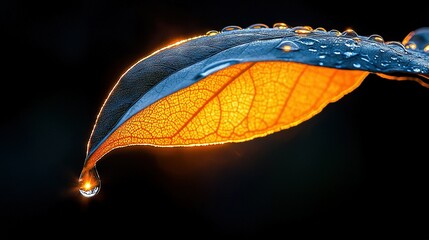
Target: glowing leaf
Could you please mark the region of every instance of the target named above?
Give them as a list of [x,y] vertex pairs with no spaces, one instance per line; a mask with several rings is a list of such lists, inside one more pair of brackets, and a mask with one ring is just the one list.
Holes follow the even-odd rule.
[[359,36],[352,29],[341,33],[335,30],[327,32],[322,28],[313,29],[307,26],[288,28],[286,24],[275,24],[272,29],[263,24],[256,24],[246,29],[235,26],[225,27],[222,32],[210,31],[204,36],[195,37],[172,45],[160,50],[141,60],[124,73],[107,98],[99,114],[88,144],[87,157],[81,175],[81,192],[88,196],[96,195],[101,185],[94,164],[112,149],[134,145],[173,146],[192,146],[245,141],[295,126],[320,112],[328,103],[336,101],[356,88],[369,73],[376,73],[388,79],[403,80],[415,80],[425,87],[429,71],[428,42],[429,31],[421,28],[407,36],[402,44],[398,42],[385,42],[380,35]]

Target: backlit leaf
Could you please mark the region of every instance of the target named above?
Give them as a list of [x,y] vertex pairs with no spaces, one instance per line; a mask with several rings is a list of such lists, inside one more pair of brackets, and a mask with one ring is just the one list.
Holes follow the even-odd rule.
[[321,28],[313,29],[307,26],[289,28],[284,24],[276,24],[273,29],[261,24],[256,24],[244,30],[236,26],[225,27],[222,32],[210,31],[205,35],[182,41],[155,52],[138,62],[124,73],[110,93],[99,114],[88,144],[87,157],[81,175],[81,191],[84,195],[91,196],[98,192],[100,185],[94,164],[113,149],[134,145],[170,146],[193,146],[245,141],[295,126],[317,114],[328,104],[336,101],[359,86],[368,74],[375,73],[388,79],[401,80],[415,80],[425,87],[429,69],[428,29],[423,28],[409,34],[402,42],[385,42],[381,36],[373,35],[367,37],[358,35],[352,30],[347,30],[342,33],[332,30],[328,32]]

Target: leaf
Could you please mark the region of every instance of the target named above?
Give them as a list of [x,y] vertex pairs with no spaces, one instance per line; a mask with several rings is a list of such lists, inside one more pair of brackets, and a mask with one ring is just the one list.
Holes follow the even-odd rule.
[[[398,42],[384,42],[380,36],[374,35],[367,37],[360,36],[350,29],[342,33],[335,30],[327,32],[322,29],[313,30],[309,27],[281,28],[266,28],[262,25],[256,25],[249,29],[225,31],[218,34],[212,32],[208,35],[192,38],[172,45],[160,50],[141,60],[125,72],[110,93],[99,114],[88,144],[87,156],[82,174],[88,173],[103,156],[114,149],[134,145],[171,146],[191,146],[245,141],[295,126],[317,114],[329,103],[336,101],[359,86],[368,73],[377,73],[386,78],[398,80],[413,79],[424,85],[429,71],[427,41],[421,40],[423,36],[429,35],[423,29],[412,33],[404,41],[404,45]],[[418,47],[412,40],[419,39]]]

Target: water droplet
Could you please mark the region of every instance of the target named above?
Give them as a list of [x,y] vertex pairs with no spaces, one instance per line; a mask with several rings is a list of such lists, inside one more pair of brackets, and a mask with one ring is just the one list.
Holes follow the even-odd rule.
[[396,61],[398,58],[399,57],[393,56],[392,55],[391,60],[392,60]]
[[287,41],[282,41],[278,46],[277,44],[276,48],[281,50],[285,52],[287,52],[296,51],[300,49],[300,47],[295,43],[291,41],[285,40]]
[[352,29],[348,29],[344,31],[341,35],[347,37],[352,37],[350,38],[358,37],[358,34]]
[[376,42],[383,43],[384,43],[384,39],[379,35],[377,34],[373,34],[369,36],[368,39]]
[[336,55],[338,55],[342,53],[338,50],[334,50],[333,53]]
[[336,36],[340,36],[341,34],[341,32],[335,29],[333,29],[329,31],[329,33],[335,35]]
[[326,55],[319,55],[320,60],[321,59],[325,59],[326,57]]
[[391,41],[386,43],[389,47],[397,51],[404,52],[406,53],[407,51],[403,44],[399,42],[395,41]]
[[213,36],[219,34],[219,31],[215,30],[211,30],[207,32],[206,35],[209,36]]
[[319,43],[319,41],[315,39],[311,38],[303,37],[305,38],[301,38],[297,40],[299,42],[305,45],[310,46],[314,45],[315,43]]
[[416,50],[417,46],[414,42],[410,41],[408,42],[404,45],[406,49]]
[[344,52],[345,57],[348,58],[358,55],[359,54],[355,52],[351,52],[347,51],[349,52]]
[[412,67],[413,72],[419,73],[420,71],[421,73],[421,69],[417,67]]
[[325,64],[323,62],[319,62],[319,65],[322,66]]
[[383,67],[386,67],[390,65],[390,62],[388,61],[383,61],[379,64]]
[[320,45],[320,47],[324,49],[328,47],[327,45]]
[[273,28],[284,29],[286,29],[290,27],[285,23],[275,23],[273,26]]
[[318,28],[314,29],[314,32],[327,32],[327,30],[325,28],[321,27],[316,27]]
[[[407,49],[410,49],[423,52],[424,53],[428,53],[429,51],[429,27],[423,27],[411,32],[405,37],[402,43],[406,46]],[[414,45],[410,45],[410,43],[414,43]]]
[[231,26],[227,26],[222,29],[221,32],[225,32],[237,30],[241,30],[242,28],[240,26],[232,25]]
[[205,77],[217,71],[225,68],[232,65],[236,64],[240,62],[239,60],[223,60],[225,61],[221,61],[213,63],[209,65],[202,69],[202,71],[199,75],[202,77]]
[[267,25],[259,23],[255,24],[254,24],[248,27],[248,29],[258,29],[265,28],[269,28]]
[[292,28],[293,31],[298,34],[308,34],[312,32],[312,28],[309,26],[299,26]]
[[94,167],[86,171],[82,171],[82,172],[79,179],[79,190],[81,194],[85,197],[92,197],[96,195],[100,190],[101,185],[101,181],[95,166]]
[[352,39],[349,39],[345,41],[345,45],[348,47],[352,48],[353,49],[359,47],[360,47],[357,41],[356,41]]
[[356,68],[360,68],[361,66],[361,64],[359,63],[353,63],[353,66]]
[[361,55],[361,58],[360,59],[366,62],[370,62],[369,56],[367,55]]

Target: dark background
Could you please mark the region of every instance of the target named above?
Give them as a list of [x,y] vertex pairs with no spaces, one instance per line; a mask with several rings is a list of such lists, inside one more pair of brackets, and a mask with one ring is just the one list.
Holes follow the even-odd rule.
[[329,3],[250,1],[243,2],[219,1],[198,4],[187,1],[74,1],[46,3],[35,1],[31,3],[7,0],[1,2],[2,57],[0,183],[0,235],[62,236],[93,237],[118,233],[142,237],[157,236],[189,237],[279,235],[283,237],[297,236],[332,237],[403,237],[407,239],[429,239],[428,157],[428,115],[429,91],[414,82],[394,82],[370,75],[360,87],[337,102],[329,105],[318,115],[296,127],[245,143],[196,148],[175,148],[131,147],[111,152],[97,164],[102,183],[101,193],[91,199],[82,198],[76,188],[77,179],[83,165],[87,142],[100,106],[118,78],[133,63],[157,49],[178,40],[202,34],[212,29],[220,30],[227,25],[248,26],[255,23],[272,24],[283,21],[291,26],[306,25],[342,30],[352,26],[360,35],[381,34],[386,41],[395,40],[400,41],[412,30],[429,25],[429,4],[392,4],[379,7],[357,1],[348,1],[339,7]]

